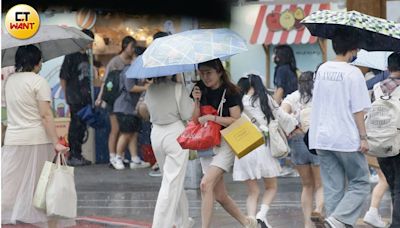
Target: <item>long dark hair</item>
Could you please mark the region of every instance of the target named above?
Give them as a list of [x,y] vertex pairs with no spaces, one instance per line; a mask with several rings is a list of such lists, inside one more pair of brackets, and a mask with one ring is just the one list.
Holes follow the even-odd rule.
[[298,81],[299,85],[300,101],[301,103],[305,104],[309,102],[312,98],[313,94],[312,93],[314,82],[314,73],[311,71],[306,71],[301,74]]
[[247,77],[243,77],[239,79],[237,85],[239,87],[241,91],[241,95],[243,96],[248,93],[249,89],[250,89],[250,85],[249,78]]
[[202,67],[203,66],[208,67],[214,69],[219,73],[222,73],[222,77],[221,78],[223,82],[223,85],[225,85],[227,89],[227,95],[233,95],[240,94],[240,90],[236,85],[231,82],[229,78],[228,73],[224,68],[220,59],[215,59],[209,61],[198,64],[198,68]]
[[125,36],[122,41],[121,44],[121,51],[118,53],[120,54],[127,48],[130,43],[134,43],[132,44],[135,45],[137,44],[136,38],[135,40],[133,37],[129,36]]
[[269,97],[268,99],[269,94],[262,81],[261,77],[257,75],[253,74],[249,74],[248,76],[250,84],[250,86],[254,89],[254,93],[251,98],[251,102],[253,107],[258,98],[259,100],[262,112],[264,113],[265,117],[269,123],[272,118],[273,121],[274,117],[269,103]]
[[279,45],[274,48],[274,53],[278,60],[276,61],[277,67],[288,64],[293,72],[296,73],[297,70],[296,61],[293,50],[289,45]]

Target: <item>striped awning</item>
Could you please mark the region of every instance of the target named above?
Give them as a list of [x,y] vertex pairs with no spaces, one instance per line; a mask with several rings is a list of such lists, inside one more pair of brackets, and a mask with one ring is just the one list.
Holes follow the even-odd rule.
[[317,41],[317,37],[312,36],[307,29],[299,22],[304,18],[314,11],[330,9],[330,3],[323,3],[321,4],[298,4],[276,5],[260,5],[258,15],[250,39],[250,44],[264,44],[268,45],[273,44],[273,45],[282,44],[301,44],[314,43]]

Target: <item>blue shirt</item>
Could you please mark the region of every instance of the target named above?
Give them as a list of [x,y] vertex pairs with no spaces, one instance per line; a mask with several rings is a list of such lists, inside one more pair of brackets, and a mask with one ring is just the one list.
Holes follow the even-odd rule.
[[292,71],[289,65],[285,64],[286,65],[277,66],[275,70],[274,79],[274,85],[278,88],[282,88],[284,92],[283,97],[284,98],[298,89],[298,81],[296,73]]

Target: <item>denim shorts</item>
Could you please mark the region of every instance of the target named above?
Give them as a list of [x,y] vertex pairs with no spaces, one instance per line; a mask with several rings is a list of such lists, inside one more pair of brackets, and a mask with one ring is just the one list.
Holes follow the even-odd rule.
[[303,139],[305,134],[301,134],[297,133],[291,138],[290,138],[288,142],[291,150],[291,161],[296,165],[319,165],[319,159],[317,155],[314,155],[310,153]]

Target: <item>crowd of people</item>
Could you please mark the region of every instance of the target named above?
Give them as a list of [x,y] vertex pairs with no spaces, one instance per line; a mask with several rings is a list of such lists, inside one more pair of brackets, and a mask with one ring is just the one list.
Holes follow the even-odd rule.
[[[298,123],[295,129],[287,135],[291,152],[288,161],[278,159],[272,156],[269,141],[239,159],[222,137],[220,145],[211,148],[209,153],[199,154],[203,175],[200,185],[201,197],[201,227],[211,227],[215,200],[244,227],[253,228],[260,226],[271,228],[272,218],[267,216],[278,189],[277,178],[281,172],[281,165],[291,163],[299,173],[302,185],[301,200],[305,228],[320,227],[337,228],[354,227],[362,212],[364,201],[371,192],[369,178],[370,172],[365,155],[369,150],[367,131],[364,122],[364,118],[374,100],[381,97],[369,94],[366,81],[360,69],[350,64],[357,56],[357,41],[350,36],[339,35],[331,41],[336,55],[334,59],[321,64],[318,68],[301,72],[297,67],[293,51],[287,44],[275,47],[273,59],[276,65],[274,77],[275,91],[272,95],[268,92],[260,75],[249,74],[241,78],[237,84],[233,83],[221,60],[216,59],[198,64],[197,72],[201,80],[196,83],[191,91],[187,90],[184,79],[180,74],[141,80],[128,78],[126,74],[129,67],[144,50],[131,36],[123,38],[121,52],[108,63],[101,90],[94,105],[106,108],[111,125],[108,143],[111,166],[118,170],[124,169],[124,154],[128,146],[131,159],[128,163],[131,169],[146,168],[151,165],[142,159],[138,150],[138,134],[145,119],[138,112],[138,104],[142,97],[151,122],[151,142],[162,176],[162,180],[154,213],[153,228],[174,227],[192,228],[194,220],[189,217],[188,202],[184,189],[184,180],[190,152],[182,148],[176,139],[185,129],[185,122],[189,120],[203,124],[211,121],[227,128],[244,113],[253,117],[261,131],[265,132],[272,120],[281,118],[294,119]],[[5,89],[8,119],[8,126],[2,151],[2,224],[19,222],[32,223],[44,223],[48,221],[45,215],[32,206],[33,193],[45,160],[51,160],[53,151],[66,153],[68,148],[60,144],[56,135],[51,108],[50,88],[44,78],[38,76],[41,66],[41,51],[33,45],[19,47],[16,57],[15,74],[8,78]],[[60,79],[71,114],[71,121],[68,135],[70,147],[69,165],[77,166],[91,164],[82,155],[82,144],[87,125],[78,118],[77,112],[92,101],[90,86],[90,62],[86,50],[66,56],[61,69]],[[390,189],[393,204],[391,227],[400,227],[400,155],[379,159],[379,182],[372,193],[371,206],[364,218],[365,222],[376,227],[387,227],[378,212],[379,204],[386,189]],[[400,53],[396,52],[388,57],[388,76],[375,83],[375,87],[381,87],[384,94],[389,95],[400,89]],[[224,175],[232,171],[234,181],[245,182],[248,192],[245,213],[241,211],[226,189]],[[105,99],[106,90],[112,90],[112,82],[118,83],[119,93],[112,101]],[[216,115],[202,115],[200,109],[205,106],[211,106],[220,112]],[[264,187],[260,207],[258,207],[260,192],[258,180],[262,180]],[[163,31],[154,35],[155,39],[169,35]],[[83,30],[87,35],[94,37],[90,30]],[[277,116],[277,110],[286,114]],[[303,139],[308,136],[309,146]]]

